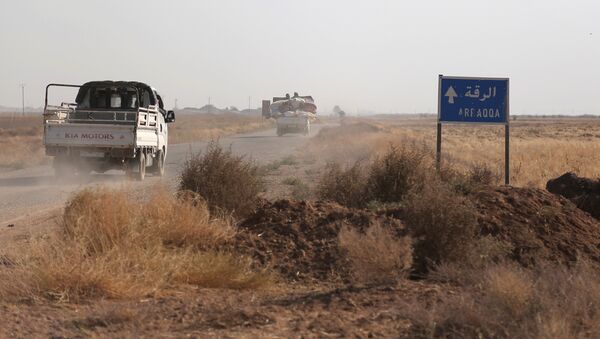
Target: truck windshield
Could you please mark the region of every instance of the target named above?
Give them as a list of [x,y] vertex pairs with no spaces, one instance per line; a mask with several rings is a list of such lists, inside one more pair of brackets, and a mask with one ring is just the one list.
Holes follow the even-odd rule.
[[136,90],[133,88],[105,87],[92,87],[87,89],[82,101],[78,104],[78,108],[89,109],[112,109],[123,110],[136,109],[138,104]]

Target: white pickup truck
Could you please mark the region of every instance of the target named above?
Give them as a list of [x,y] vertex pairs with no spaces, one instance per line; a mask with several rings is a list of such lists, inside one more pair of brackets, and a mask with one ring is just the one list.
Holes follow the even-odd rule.
[[[44,133],[43,140],[47,155],[54,157],[54,168],[57,176],[61,177],[88,173],[92,171],[101,173],[111,169],[121,169],[140,180],[144,179],[147,166],[156,175],[163,176],[168,146],[168,124],[176,119],[173,111],[165,111],[162,98],[154,88],[139,82],[111,81],[93,81],[82,85],[50,84],[46,87],[46,93],[44,111]],[[51,87],[72,87],[79,89],[74,103],[48,104],[48,92]]]

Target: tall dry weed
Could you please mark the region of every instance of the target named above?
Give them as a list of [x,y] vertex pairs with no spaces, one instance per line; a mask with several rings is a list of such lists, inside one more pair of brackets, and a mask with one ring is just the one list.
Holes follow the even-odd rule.
[[427,154],[424,150],[414,147],[390,145],[388,151],[383,155],[375,159],[370,168],[368,178],[368,188],[373,199],[383,203],[398,202],[402,201],[406,194],[421,188],[427,180],[428,169],[425,166],[425,160]]
[[357,162],[351,166],[344,168],[339,163],[330,163],[326,166],[317,186],[317,195],[320,200],[333,201],[345,206],[355,208],[360,208],[366,206],[371,199],[368,191],[367,180],[367,174],[365,169],[361,162]]
[[453,191],[445,184],[437,180],[432,180],[419,191],[410,193],[403,202],[402,218],[411,233],[416,240],[415,247],[415,256],[418,271],[424,271],[429,266],[446,261],[452,262],[468,259],[472,248],[476,242],[477,224],[474,207],[469,200]]
[[180,183],[179,187],[181,191],[193,191],[205,199],[211,212],[216,213],[232,214],[240,218],[244,217],[255,209],[258,201],[258,196],[263,187],[263,183],[260,168],[253,162],[242,156],[234,155],[231,150],[224,150],[217,142],[213,141],[208,145],[206,152],[194,155],[185,163],[184,168],[180,176]]

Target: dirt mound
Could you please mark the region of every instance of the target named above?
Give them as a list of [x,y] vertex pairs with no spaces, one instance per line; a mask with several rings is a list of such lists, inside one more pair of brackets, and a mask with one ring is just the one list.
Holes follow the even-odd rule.
[[538,261],[549,261],[565,263],[569,263],[581,258],[585,258],[600,262],[600,223],[589,215],[564,198],[540,189],[505,187],[498,187],[478,193],[472,198],[478,211],[478,222],[484,235],[490,234],[510,243],[514,246],[514,259],[527,267]]
[[241,251],[250,255],[263,265],[272,265],[285,278],[291,280],[345,280],[349,275],[348,266],[338,246],[338,234],[345,225],[363,231],[374,223],[379,222],[385,227],[391,227],[397,236],[406,236],[406,231],[403,225],[399,220],[383,216],[379,216],[369,211],[347,209],[334,203],[318,202],[299,202],[284,200],[273,202],[267,202],[239,226],[240,231],[236,243],[236,250]]
[[562,196],[570,200],[578,206],[581,209],[589,213],[595,218],[600,219],[600,181],[579,177],[570,171],[557,178],[548,181],[546,187],[548,191]]

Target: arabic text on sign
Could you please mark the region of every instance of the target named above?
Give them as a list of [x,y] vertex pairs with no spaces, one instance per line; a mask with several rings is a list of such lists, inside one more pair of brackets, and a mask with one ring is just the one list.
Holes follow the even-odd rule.
[[467,86],[467,92],[463,95],[466,97],[477,99],[483,102],[484,101],[490,98],[495,97],[496,97],[496,87],[489,87],[487,93],[483,93],[483,97],[481,94],[479,85],[476,85],[474,90],[473,91],[472,86]]

